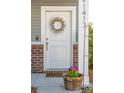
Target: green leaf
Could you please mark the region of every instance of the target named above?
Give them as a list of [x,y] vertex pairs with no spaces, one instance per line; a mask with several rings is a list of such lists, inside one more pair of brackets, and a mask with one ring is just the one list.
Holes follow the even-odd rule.
[[92,24],[89,24],[88,26],[89,38],[88,36],[89,40],[89,64],[93,64],[93,29]]

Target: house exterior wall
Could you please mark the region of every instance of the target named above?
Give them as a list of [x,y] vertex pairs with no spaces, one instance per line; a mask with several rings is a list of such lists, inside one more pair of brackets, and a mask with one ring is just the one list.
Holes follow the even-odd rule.
[[[31,67],[32,72],[37,73],[43,73],[44,71],[44,58],[45,60],[44,55],[44,45],[42,44],[32,44],[31,47],[31,52],[32,50],[31,55],[31,65],[32,69]],[[74,66],[78,66],[78,44],[74,44],[73,47],[73,64]]]
[[[44,46],[41,39],[41,6],[78,6],[78,0],[31,0],[31,41],[33,44],[31,46],[31,66],[32,72],[41,73],[45,72],[44,71]],[[73,64],[74,66],[78,66],[78,44],[76,43],[77,44],[73,44],[73,56],[72,54],[73,60]],[[77,32],[76,35],[76,42],[77,40],[78,36],[77,38],[78,33]],[[37,36],[39,40],[37,41],[36,42],[36,38]],[[78,18],[78,13],[77,14],[76,12],[77,20]],[[78,28],[75,29],[77,29],[76,31],[78,32]],[[77,7],[77,12],[78,12],[78,8]]]
[[[36,37],[38,37],[39,40],[37,41],[41,42],[42,41],[41,38],[41,6],[78,6],[78,0],[32,0],[31,3],[31,41],[34,42],[36,41]],[[77,40],[77,32],[76,34],[76,42]],[[78,13],[78,8],[77,11]],[[78,29],[77,30],[78,32]]]

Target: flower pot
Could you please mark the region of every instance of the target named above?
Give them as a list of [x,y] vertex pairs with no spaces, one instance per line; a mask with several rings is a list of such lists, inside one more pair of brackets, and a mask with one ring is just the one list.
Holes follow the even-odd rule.
[[72,77],[67,77],[67,74],[65,72],[63,75],[64,83],[64,85],[65,89],[72,90],[76,90],[81,89],[82,85],[83,75],[81,74],[80,73],[79,77],[71,78]]

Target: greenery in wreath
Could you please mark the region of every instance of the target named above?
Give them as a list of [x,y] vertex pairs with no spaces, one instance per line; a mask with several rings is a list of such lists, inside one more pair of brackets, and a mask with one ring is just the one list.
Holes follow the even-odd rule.
[[62,18],[56,17],[52,18],[50,21],[51,31],[55,32],[59,32],[57,33],[62,32],[64,31],[65,23],[65,22]]

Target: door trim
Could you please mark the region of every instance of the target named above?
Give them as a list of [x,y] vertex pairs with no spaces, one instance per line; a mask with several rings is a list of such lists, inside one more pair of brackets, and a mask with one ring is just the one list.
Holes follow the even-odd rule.
[[45,65],[46,59],[45,60],[46,56],[46,46],[45,42],[46,44],[45,37],[46,39],[45,30],[45,23],[44,25],[45,19],[45,12],[48,11],[54,11],[52,10],[57,11],[69,11],[70,12],[71,10],[72,14],[72,25],[71,30],[70,34],[71,32],[70,38],[71,36],[70,44],[71,42],[71,48],[70,53],[71,51],[70,56],[71,61],[70,59],[71,62],[71,65],[73,65],[73,43],[76,42],[76,6],[41,6],[41,41],[43,42],[44,46],[44,72],[46,69]]

